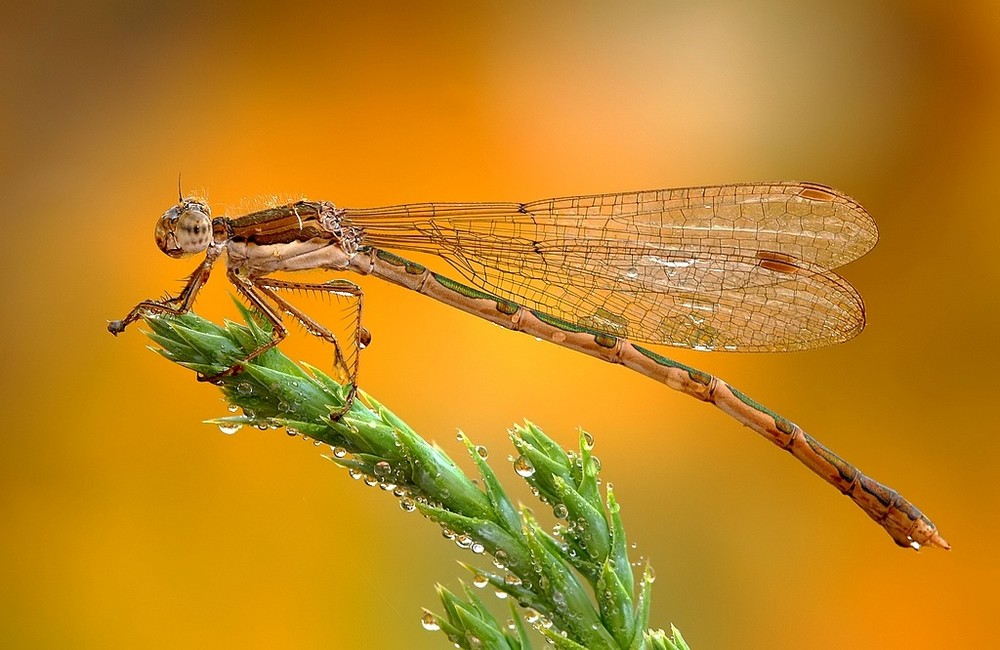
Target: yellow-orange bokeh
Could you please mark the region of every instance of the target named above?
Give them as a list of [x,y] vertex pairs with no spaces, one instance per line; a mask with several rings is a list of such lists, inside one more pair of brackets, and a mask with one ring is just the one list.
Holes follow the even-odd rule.
[[[747,180],[796,178],[830,183],[856,196],[879,220],[883,240],[873,253],[845,271],[867,298],[870,328],[849,345],[797,355],[674,355],[723,377],[783,414],[927,510],[956,548],[950,553],[905,553],[851,505],[792,461],[714,411],[622,370],[492,327],[415,295],[365,279],[367,325],[376,337],[364,360],[363,385],[421,432],[460,456],[453,432],[463,428],[504,464],[506,426],[526,416],[569,445],[577,425],[595,433],[607,480],[614,482],[632,540],[657,569],[653,624],[677,623],[695,647],[862,648],[988,647],[999,567],[991,541],[998,532],[995,345],[998,317],[994,186],[1000,170],[998,19],[990,2],[943,7],[857,3],[686,4],[629,5],[523,4],[359,8],[267,6],[226,12],[194,4],[133,7],[113,3],[11,11],[1,43],[5,84],[0,109],[5,282],[2,391],[10,425],[1,440],[0,637],[13,647],[446,647],[419,627],[419,607],[437,608],[432,583],[456,587],[464,554],[443,542],[433,525],[401,512],[390,497],[349,480],[310,446],[278,434],[244,431],[231,438],[197,422],[225,412],[216,392],[142,349],[146,341],[134,331],[115,341],[102,328],[138,300],[173,288],[192,265],[161,257],[150,238],[153,220],[174,200],[176,175],[222,210],[255,196],[303,194],[352,206],[427,200],[533,199],[551,195]],[[216,277],[197,306],[206,316],[234,316],[224,282]],[[314,354],[302,341],[288,341],[290,353]]]

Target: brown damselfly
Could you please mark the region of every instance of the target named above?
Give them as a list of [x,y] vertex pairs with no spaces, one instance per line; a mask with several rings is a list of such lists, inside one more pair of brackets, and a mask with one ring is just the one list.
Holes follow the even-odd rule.
[[[792,423],[710,374],[687,367],[634,342],[708,350],[765,352],[809,349],[845,341],[864,328],[864,307],[858,292],[833,270],[867,253],[877,241],[877,225],[858,203],[836,190],[812,183],[778,182],[645,191],[548,199],[526,203],[427,203],[363,209],[339,208],[328,202],[299,201],[235,217],[214,217],[203,199],[185,198],[161,216],[154,231],[158,247],[170,257],[206,254],[177,297],[140,302],[125,318],[108,324],[115,335],[146,314],[187,312],[218,259],[225,253],[226,273],[240,295],[273,326],[271,340],[245,357],[246,363],[288,335],[281,314],[289,315],[335,348],[335,365],[348,376],[354,398],[359,354],[345,354],[335,334],[288,301],[282,293],[311,290],[352,300],[352,349],[360,350],[370,338],[361,324],[362,290],[345,278],[321,283],[296,282],[272,277],[273,272],[324,269],[379,277],[495,323],[624,366],[717,407],[782,448],[854,501],[900,545],[949,547],[930,520],[897,492],[863,474]],[[434,254],[449,263],[469,285],[444,277],[389,250]],[[240,372],[240,363],[225,373]]]

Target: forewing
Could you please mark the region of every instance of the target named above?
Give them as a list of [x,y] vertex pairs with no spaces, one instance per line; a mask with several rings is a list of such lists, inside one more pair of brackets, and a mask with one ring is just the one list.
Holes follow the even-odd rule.
[[866,253],[878,239],[874,221],[856,202],[832,189],[802,182],[674,189],[549,199],[525,204],[427,204],[347,212],[366,229],[365,241],[381,247],[431,252],[445,258],[474,286],[577,324],[640,341],[671,345],[736,350],[782,350],[814,347],[844,340],[859,332],[865,322],[860,297],[846,281],[829,271]]

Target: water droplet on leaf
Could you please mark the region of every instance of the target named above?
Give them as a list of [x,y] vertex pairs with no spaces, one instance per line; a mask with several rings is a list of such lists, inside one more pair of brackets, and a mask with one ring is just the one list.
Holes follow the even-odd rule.
[[531,462],[527,457],[522,455],[515,460],[513,465],[516,473],[525,478],[530,477],[535,473],[535,469]]
[[228,435],[232,435],[241,429],[243,425],[240,423],[229,423],[227,422],[218,424],[219,430],[224,434]]
[[425,612],[421,619],[421,623],[424,629],[431,631],[437,631],[441,629],[436,616],[430,612]]

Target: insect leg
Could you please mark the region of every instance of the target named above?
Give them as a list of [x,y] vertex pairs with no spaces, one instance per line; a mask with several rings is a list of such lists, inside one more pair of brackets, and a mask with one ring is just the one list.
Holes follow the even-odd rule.
[[128,325],[147,314],[167,313],[177,315],[184,314],[190,310],[199,291],[209,278],[213,264],[217,260],[221,250],[213,247],[209,249],[205,258],[190,276],[181,292],[175,297],[168,297],[162,300],[145,300],[137,304],[123,319],[109,322],[107,327],[109,331],[116,336],[125,330]]
[[288,332],[281,320],[280,316],[259,292],[260,288],[256,286],[255,281],[231,269],[227,271],[227,276],[239,293],[243,297],[271,324],[271,339],[250,352],[240,360],[227,369],[215,375],[198,377],[199,381],[207,381],[216,383],[221,377],[235,375],[242,371],[245,364],[276,345],[287,336]]
[[[299,321],[309,333],[322,339],[333,345],[335,352],[334,366],[345,374],[350,386],[344,405],[332,414],[333,419],[337,419],[349,410],[357,394],[357,380],[360,363],[359,351],[369,344],[371,339],[370,333],[361,324],[363,293],[357,285],[347,280],[338,279],[323,283],[301,283],[263,277],[254,279],[255,286],[284,311]],[[349,330],[352,334],[354,351],[349,357],[345,355],[342,347],[336,336],[326,327],[283,298],[278,292],[286,290],[304,292],[313,291],[331,294],[351,300],[353,304],[352,317]]]

